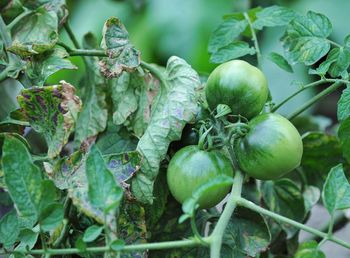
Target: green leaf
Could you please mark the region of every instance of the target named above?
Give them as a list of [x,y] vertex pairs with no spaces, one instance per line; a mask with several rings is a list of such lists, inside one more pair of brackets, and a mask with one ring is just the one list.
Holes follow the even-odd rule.
[[340,48],[335,48],[330,51],[327,57],[326,61],[320,64],[320,66],[315,70],[311,69],[309,73],[312,74],[317,74],[321,76],[325,76],[327,72],[334,78],[341,76],[342,77],[347,79],[348,75],[347,70],[350,64],[350,51],[347,49],[342,47]]
[[19,225],[17,215],[15,210],[11,210],[11,211],[5,214],[0,220],[0,243],[2,243],[3,244],[5,248],[9,248],[14,244],[18,237],[19,233]]
[[340,141],[341,146],[343,153],[343,155],[349,163],[350,159],[350,118],[345,119],[347,120],[342,121],[338,130],[338,137]]
[[281,39],[286,52],[287,58],[293,63],[302,62],[307,65],[311,65],[315,63],[325,55],[327,54],[330,48],[330,44],[327,38],[332,33],[332,26],[328,18],[324,15],[309,11],[306,16],[299,16],[290,22],[283,37]]
[[302,170],[307,179],[308,184],[316,186],[321,189],[330,169],[334,166],[344,161],[342,156],[342,152],[339,140],[335,136],[326,134],[321,132],[313,132],[303,135],[303,155],[301,163]]
[[123,196],[123,191],[113,176],[111,172],[107,167],[101,154],[97,147],[93,145],[88,155],[86,162],[86,174],[88,182],[88,195],[92,205],[103,210],[107,213],[110,207],[113,206],[113,210],[117,208]]
[[125,244],[124,240],[120,239],[117,239],[113,241],[110,245],[111,249],[115,251],[120,251],[124,248]]
[[249,44],[243,41],[235,41],[231,43],[216,50],[211,56],[210,61],[213,63],[223,63],[227,61],[241,57],[247,55],[252,55],[256,53],[255,48],[249,46]]
[[16,137],[7,135],[5,139],[3,146],[2,166],[5,178],[5,182],[9,193],[16,206],[19,217],[25,221],[28,226],[33,224],[38,219],[38,207],[40,203],[41,195],[40,186],[42,179],[40,169],[35,165],[34,165],[31,157],[25,145],[19,140]]
[[337,107],[337,117],[339,121],[343,121],[350,117],[350,86],[348,85],[343,91],[341,96],[338,102]]
[[[265,181],[262,185],[262,193],[263,199],[267,207],[272,211],[279,214],[299,222],[301,222],[304,220],[306,213],[303,196],[299,188],[295,183],[288,179],[281,179],[274,181]],[[297,231],[297,229],[289,225],[285,224],[281,224],[282,229],[287,233],[288,238],[291,238]],[[293,203],[293,205],[289,204]]]
[[233,258],[250,256],[248,257],[255,257],[261,252],[267,250],[271,240],[271,235],[269,231],[268,227],[263,217],[257,213],[245,208],[239,207],[235,211],[228,224],[225,230],[223,238],[223,244],[221,253],[221,257]]
[[144,134],[140,139],[137,148],[143,159],[141,165],[141,170],[136,175],[132,182],[132,192],[139,201],[146,203],[152,203],[153,195],[152,196],[154,182],[159,170],[160,163],[165,157],[170,142],[180,139],[182,131],[186,123],[194,119],[197,112],[196,94],[195,89],[199,87],[200,83],[198,75],[184,60],[177,57],[171,57],[168,62],[166,70],[163,74],[164,80],[162,83],[160,92],[152,108],[151,120]]
[[83,241],[86,242],[92,242],[97,239],[100,234],[102,233],[103,227],[104,226],[91,225],[93,226],[88,227],[85,231],[83,237]]
[[278,6],[271,6],[266,8],[265,8],[261,11],[256,14],[257,18],[254,22],[253,24],[253,28],[260,30],[264,27],[268,27],[283,26],[289,23],[292,19],[296,17],[296,13],[292,10],[284,7]]
[[112,122],[108,122],[107,130],[101,134],[100,134],[96,144],[102,153],[103,155],[120,153],[132,151],[136,150],[137,142],[137,138],[132,135],[123,127],[114,125]]
[[54,229],[59,226],[62,221],[63,221],[64,215],[64,209],[62,204],[60,203],[51,203],[42,211],[41,212],[39,217],[39,221],[41,229],[45,231],[49,231]]
[[[108,116],[106,98],[104,90],[106,87],[104,79],[99,70],[99,59],[96,57],[85,57],[87,65],[87,76],[83,82],[84,86],[83,103],[82,110],[79,115],[76,125],[75,136],[75,142],[80,145],[85,140],[96,135],[101,132],[104,131],[107,125],[107,114]],[[95,49],[98,47],[97,40],[92,33],[87,33],[83,39],[83,45],[85,49]]]
[[268,57],[271,61],[277,65],[277,66],[286,71],[292,73],[294,72],[292,67],[285,58],[281,55],[277,53],[273,52],[271,52]]
[[78,68],[72,64],[70,60],[65,58],[69,56],[64,48],[57,46],[56,45],[53,49],[44,53],[31,57],[27,65],[26,73],[31,81],[32,85],[43,86],[47,78],[51,75],[63,69],[68,69],[73,70]]
[[297,258],[326,258],[325,254],[319,249],[318,244],[316,241],[311,241],[307,242],[301,243],[294,257]]
[[85,242],[84,243],[83,238],[84,237],[80,236],[76,239],[75,243],[75,247],[79,250],[82,251],[86,251],[87,246]]
[[47,11],[44,7],[40,7],[35,11],[24,17],[11,29],[11,33],[13,41],[12,45],[7,49],[10,51],[23,57],[27,57],[35,54],[39,54],[51,49],[54,47],[58,39],[58,19],[56,13],[53,11]]
[[35,245],[37,241],[39,234],[38,230],[36,228],[38,227],[36,227],[32,229],[25,229],[21,230],[20,234],[19,234],[18,238],[20,242],[16,247],[15,250],[18,251],[22,251],[31,250]]
[[48,145],[48,156],[52,158],[57,156],[68,141],[68,138],[70,134],[74,129],[77,114],[81,108],[81,101],[75,94],[75,88],[64,81],[60,81],[61,85],[49,86],[44,88],[36,87],[22,90],[21,94],[17,98],[20,105],[28,119],[30,124],[34,130],[44,135]]
[[[192,197],[186,200],[185,201],[182,206],[182,209],[185,215],[188,215],[182,218],[189,218],[194,216],[195,215],[195,211],[199,206],[198,204],[203,196],[207,196],[209,195],[205,193],[207,192],[213,192],[213,189],[215,189],[227,187],[233,184],[233,178],[225,175],[222,175],[218,176],[212,180],[202,185],[193,191],[192,196]],[[181,224],[184,220],[180,218],[180,222]]]
[[340,164],[331,169],[330,173],[329,173],[323,188],[322,197],[324,205],[331,215],[335,212],[334,211],[343,209],[350,208],[350,185],[344,173],[343,166]]
[[303,194],[304,200],[304,204],[306,212],[307,212],[311,211],[312,207],[317,203],[320,198],[321,194],[320,190],[317,187],[313,186],[306,186],[304,191]]
[[208,50],[210,53],[214,53],[219,49],[228,45],[232,42],[235,41],[246,28],[248,24],[248,22],[244,19],[243,15],[242,17],[230,17],[224,20],[215,30],[212,34],[210,39],[209,41]]
[[102,59],[101,64],[101,70],[104,75],[109,78],[118,76],[124,71],[130,72],[136,69],[140,64],[140,53],[129,41],[129,36],[127,31],[124,26],[118,18],[112,17],[107,20],[104,25],[103,32],[103,38],[101,44],[102,48],[106,49],[107,58]]

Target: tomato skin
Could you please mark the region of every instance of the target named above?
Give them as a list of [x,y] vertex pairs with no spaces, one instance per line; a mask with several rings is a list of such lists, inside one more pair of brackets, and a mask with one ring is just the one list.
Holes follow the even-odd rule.
[[303,150],[302,140],[297,130],[291,122],[282,116],[274,113],[268,113],[257,116],[248,123],[249,127],[249,131],[244,137],[239,139],[238,143],[235,147],[236,155],[240,168],[250,176],[262,180],[274,180],[284,175],[299,166],[301,161]]
[[263,108],[265,103],[267,100],[269,91],[266,77],[259,69],[242,60],[233,60],[220,65],[210,74],[205,89],[205,93],[208,104],[211,109],[215,109],[218,104],[227,104],[235,115],[239,114],[249,119],[259,114]]
[[[169,164],[167,172],[167,181],[171,193],[178,202],[182,203],[193,195],[191,193],[201,185],[215,178],[216,176],[221,175],[233,176],[233,169],[230,160],[219,151],[217,150],[207,151],[201,150],[195,145],[191,145],[183,148],[176,153],[172,158]],[[200,198],[199,202],[200,208],[209,208],[214,206],[220,202],[227,194],[230,190],[230,186],[224,188],[214,189],[208,192],[208,191]]]

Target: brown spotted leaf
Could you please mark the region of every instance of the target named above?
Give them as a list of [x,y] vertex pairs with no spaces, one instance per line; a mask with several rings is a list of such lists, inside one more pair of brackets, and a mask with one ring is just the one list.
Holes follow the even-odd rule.
[[38,132],[43,134],[47,142],[48,148],[48,156],[52,158],[58,155],[68,140],[70,133],[74,130],[77,114],[81,108],[81,100],[75,95],[75,88],[70,84],[62,80],[60,85],[50,86],[44,88],[38,87],[34,87],[22,90],[21,95],[17,96],[19,104],[33,129]]
[[124,26],[118,18],[112,17],[105,22],[103,30],[103,38],[101,44],[102,48],[104,48],[108,57],[103,59],[100,64],[102,73],[107,77],[116,77],[120,75],[124,70],[129,72],[135,70],[140,64],[140,52],[130,43],[129,39],[129,35],[127,31]]

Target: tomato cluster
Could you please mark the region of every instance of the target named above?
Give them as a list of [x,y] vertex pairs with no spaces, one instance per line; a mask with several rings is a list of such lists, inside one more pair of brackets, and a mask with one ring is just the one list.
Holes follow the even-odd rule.
[[[247,125],[248,131],[235,140],[233,147],[239,168],[251,177],[262,180],[274,180],[284,175],[299,166],[303,151],[302,140],[297,130],[289,120],[278,114],[272,113],[261,113],[268,98],[269,91],[266,79],[262,71],[246,62],[239,60],[233,60],[218,66],[209,76],[205,89],[205,95],[209,107],[212,111],[220,104],[225,104],[230,107],[233,115],[238,115],[250,119]],[[176,153],[169,163],[167,177],[170,191],[175,198],[182,203],[191,196],[194,190],[201,185],[222,174],[233,176],[234,172],[231,161],[219,150],[202,150],[197,146],[192,145],[183,148]],[[200,208],[206,208],[214,206],[223,199],[229,190],[219,188],[206,193],[199,201]]]

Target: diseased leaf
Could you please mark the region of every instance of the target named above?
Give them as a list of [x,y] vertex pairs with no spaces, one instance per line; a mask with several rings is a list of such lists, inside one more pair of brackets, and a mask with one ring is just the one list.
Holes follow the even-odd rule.
[[321,132],[312,132],[304,135],[303,138],[303,155],[301,163],[302,170],[304,174],[307,179],[308,184],[316,186],[320,189],[322,189],[324,181],[326,178],[331,168],[340,163],[345,162],[342,156],[342,152],[339,140],[335,136],[326,134]]
[[208,49],[209,53],[214,53],[219,49],[228,45],[232,42],[235,41],[246,28],[248,26],[248,22],[245,20],[243,16],[241,17],[230,17],[224,20],[215,30],[212,34],[209,42]]
[[48,145],[48,156],[52,158],[58,155],[68,140],[69,135],[74,129],[77,114],[81,108],[81,101],[75,94],[75,88],[64,81],[60,81],[61,85],[51,86],[43,88],[37,87],[22,90],[21,94],[17,97],[19,104],[27,117],[30,124],[35,131],[42,133],[46,140]]
[[281,55],[277,53],[273,52],[271,52],[268,57],[271,61],[277,65],[277,66],[286,71],[292,73],[294,72],[292,67],[285,58]]
[[[300,190],[298,186],[289,179],[281,179],[274,181],[265,181],[262,185],[262,193],[263,199],[267,207],[272,211],[276,213],[297,221],[302,222],[305,217],[306,213],[303,195]],[[287,233],[288,239],[294,236],[298,229],[291,226],[287,224],[281,224],[282,229]],[[290,205],[291,202],[294,205]]]
[[316,241],[311,241],[307,242],[301,243],[294,257],[297,258],[326,258],[325,254],[321,251]]
[[329,52],[330,44],[327,38],[332,33],[332,26],[328,18],[324,15],[309,11],[306,16],[299,16],[290,22],[282,39],[283,46],[285,50],[287,58],[291,61],[292,64],[299,62],[303,62],[307,65],[312,65]]
[[269,27],[282,26],[288,24],[292,19],[296,17],[296,13],[292,10],[284,7],[278,6],[271,6],[266,8],[265,8],[259,12],[256,13],[257,19],[254,21],[253,26],[256,29],[260,30],[264,27]]
[[255,49],[254,48],[249,46],[249,44],[243,41],[235,41],[227,45],[216,50],[211,56],[210,61],[213,63],[223,63],[227,61],[241,57],[247,55],[252,55],[256,53]]
[[329,173],[323,188],[322,197],[324,205],[328,211],[331,215],[337,210],[345,209],[350,207],[350,185],[344,173],[343,166],[340,164],[331,169],[330,173]]
[[12,41],[13,39],[12,45],[7,49],[10,51],[23,57],[27,57],[35,54],[39,54],[51,49],[54,47],[58,39],[58,19],[56,13],[53,11],[47,11],[44,7],[40,7],[35,11],[24,17],[11,29]]
[[[82,142],[90,137],[96,136],[100,132],[104,131],[107,125],[107,118],[108,114],[107,107],[106,98],[104,90],[105,86],[105,82],[99,70],[98,59],[97,57],[86,57],[87,68],[87,78],[83,81],[84,87],[83,103],[82,110],[79,115],[76,126],[75,135],[75,142],[80,145]],[[97,48],[97,40],[92,33],[89,33],[84,36],[83,45],[85,49]]]
[[343,91],[341,96],[338,102],[337,107],[337,117],[339,121],[343,121],[350,117],[350,86],[348,85]]
[[101,45],[106,51],[108,58],[104,58],[101,62],[101,70],[104,75],[109,78],[118,76],[124,71],[130,72],[136,69],[140,64],[140,53],[129,41],[129,36],[127,31],[124,26],[118,18],[112,17],[107,20],[104,25],[103,32],[103,37]]
[[93,226],[91,226],[85,230],[83,237],[83,241],[86,242],[92,242],[97,239],[98,236],[102,233],[103,227],[104,226],[91,225]]
[[19,233],[19,225],[17,215],[15,210],[12,210],[1,217],[0,222],[0,243],[2,243],[3,244],[5,248],[9,248],[14,244],[18,237]]
[[221,256],[229,258],[230,257],[234,258],[239,257],[255,257],[261,252],[267,250],[271,240],[271,235],[268,227],[263,217],[259,214],[243,207],[240,207],[236,209],[227,226],[223,238],[223,243],[221,252]]
[[347,120],[342,121],[338,130],[338,137],[340,141],[341,147],[343,152],[343,156],[345,157],[348,162],[350,162],[350,118],[345,119]]
[[141,169],[132,180],[132,192],[139,201],[146,203],[152,203],[153,197],[153,185],[159,170],[160,163],[165,157],[170,142],[180,139],[182,131],[186,123],[190,122],[195,116],[197,109],[195,90],[200,84],[198,74],[183,60],[177,57],[171,57],[168,62],[166,70],[163,74],[164,80],[161,85],[161,89],[156,101],[152,107],[151,120],[144,134],[140,139],[136,150],[141,154],[142,158]]
[[35,165],[33,163],[31,156],[23,143],[15,137],[7,135],[5,139],[3,146],[2,166],[5,178],[5,182],[9,193],[16,206],[19,217],[24,220],[26,225],[32,226],[38,217],[38,209],[41,197],[40,185],[42,180],[40,169]]
[[88,195],[92,205],[98,208],[103,210],[106,214],[117,208],[123,196],[123,192],[122,188],[118,185],[117,181],[112,174],[112,172],[108,169],[98,148],[94,145],[91,149],[87,157],[86,164],[86,174],[88,182]]
[[76,69],[78,68],[65,58],[69,56],[65,49],[56,45],[53,49],[44,53],[31,57],[28,62],[26,72],[28,76],[31,81],[32,85],[43,86],[47,78],[51,75],[60,70],[65,69]]

